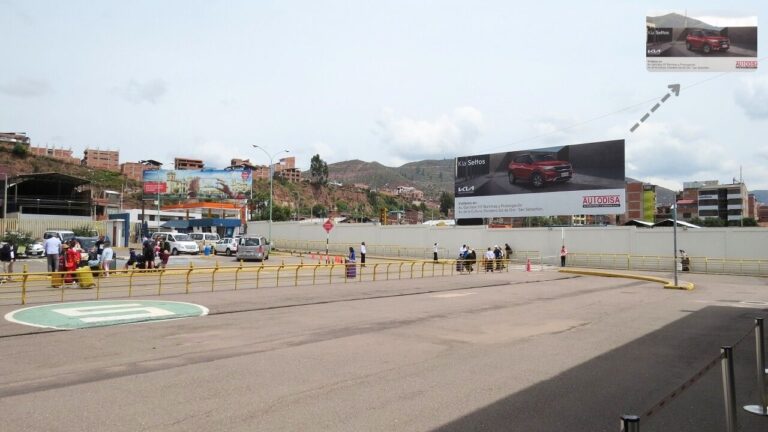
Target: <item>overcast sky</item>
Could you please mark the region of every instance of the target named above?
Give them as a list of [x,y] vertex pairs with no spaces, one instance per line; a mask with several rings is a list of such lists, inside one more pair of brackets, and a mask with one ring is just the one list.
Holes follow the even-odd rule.
[[[397,166],[408,161],[626,138],[626,175],[678,190],[684,181],[713,179],[728,182],[742,171],[749,189],[768,189],[768,60],[762,60],[758,72],[726,73],[649,73],[645,66],[645,15],[652,11],[690,8],[691,4],[667,0],[656,4],[629,0],[539,1],[267,1],[114,1],[0,0],[0,46],[4,63],[0,71],[0,131],[27,131],[34,145],[71,148],[79,158],[85,148],[119,149],[121,162],[155,159],[172,164],[174,156],[202,158],[209,167],[223,168],[232,157],[248,158],[256,164],[267,164],[267,156],[250,146],[255,143],[275,153],[288,148],[304,170],[316,152],[328,162],[358,159]],[[695,16],[736,19],[751,15],[764,22],[768,12],[768,0],[733,2],[697,0]],[[665,103],[633,134],[628,130],[674,83],[682,84],[680,96]],[[759,48],[768,47],[765,31],[759,33]]]

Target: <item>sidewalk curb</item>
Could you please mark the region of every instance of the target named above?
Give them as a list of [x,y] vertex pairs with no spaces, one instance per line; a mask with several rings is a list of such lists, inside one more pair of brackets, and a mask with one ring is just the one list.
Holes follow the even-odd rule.
[[674,285],[673,281],[658,277],[633,274],[604,271],[588,269],[560,269],[559,272],[602,277],[614,277],[634,279],[659,283],[666,289],[691,290],[695,289],[695,285],[691,282],[678,281],[678,285]]

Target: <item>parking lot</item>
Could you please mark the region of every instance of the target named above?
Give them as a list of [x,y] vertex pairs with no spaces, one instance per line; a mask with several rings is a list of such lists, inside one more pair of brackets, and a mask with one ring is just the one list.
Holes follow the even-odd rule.
[[[718,354],[720,346],[743,341],[736,349],[738,403],[756,403],[753,338],[748,338],[754,315],[765,314],[768,303],[765,278],[689,275],[697,287],[694,291],[663,290],[659,284],[633,280],[569,275],[552,271],[534,272],[514,271],[476,275],[277,287],[140,297],[194,303],[209,308],[209,316],[71,331],[54,331],[4,322],[0,326],[4,357],[0,370],[0,410],[6,431],[119,431],[260,430],[409,431],[519,430],[524,431],[584,430],[617,431],[620,414],[643,414]],[[643,420],[643,430],[691,431],[724,430],[719,368],[710,369],[682,394]],[[740,414],[742,430],[765,430],[765,419]],[[21,306],[3,306],[3,315]]]

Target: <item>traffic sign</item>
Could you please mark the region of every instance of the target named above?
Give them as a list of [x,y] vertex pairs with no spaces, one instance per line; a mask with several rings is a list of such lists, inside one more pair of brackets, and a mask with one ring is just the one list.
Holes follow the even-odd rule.
[[334,225],[330,218],[326,220],[322,226],[328,234],[334,227]]
[[208,311],[206,307],[190,303],[169,301],[123,300],[113,301],[93,301],[62,303],[31,307],[15,310],[5,315],[5,319],[15,323],[37,327],[67,330],[94,327],[192,317],[208,315]]

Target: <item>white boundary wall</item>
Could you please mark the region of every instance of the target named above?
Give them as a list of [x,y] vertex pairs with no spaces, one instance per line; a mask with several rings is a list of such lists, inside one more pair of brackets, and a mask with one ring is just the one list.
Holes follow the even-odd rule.
[[[336,224],[330,235],[330,242],[359,244],[362,240],[371,245],[395,245],[405,247],[431,248],[434,242],[438,242],[440,247],[448,251],[447,255],[440,258],[454,258],[463,243],[479,251],[491,246],[509,243],[513,250],[539,251],[543,256],[558,257],[562,235],[569,252],[669,256],[673,256],[673,227],[639,228],[630,226],[527,228],[488,228],[484,226],[449,226],[439,227],[420,225],[382,226],[368,224]],[[684,249],[690,256],[733,259],[768,259],[768,228],[716,228],[684,229],[678,226],[677,235],[678,249]],[[278,248],[281,240],[325,241],[326,234],[320,223],[272,222],[272,236]],[[268,236],[268,222],[249,222],[248,232]]]

